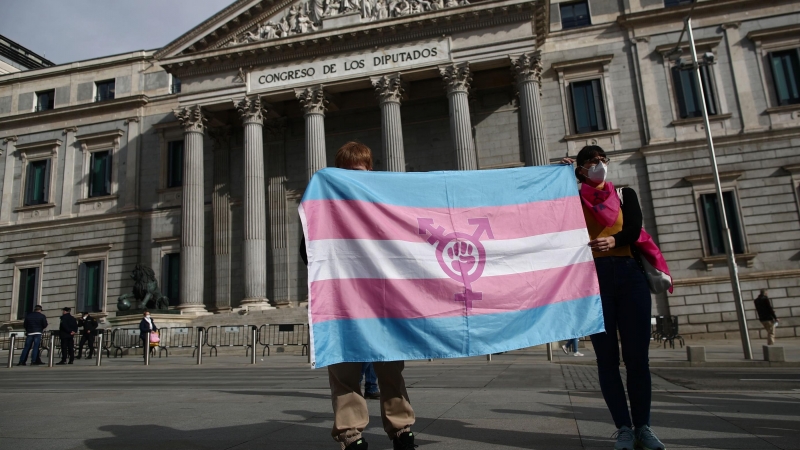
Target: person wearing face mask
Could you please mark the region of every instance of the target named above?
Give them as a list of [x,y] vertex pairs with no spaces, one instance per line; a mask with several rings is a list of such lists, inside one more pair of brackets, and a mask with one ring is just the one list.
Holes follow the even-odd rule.
[[[342,450],[368,450],[368,443],[361,435],[370,420],[365,395],[361,393],[362,362],[345,362],[327,366],[334,414],[334,422],[331,434]],[[380,392],[376,392],[381,402],[381,413],[384,429],[393,444],[393,450],[412,450],[417,447],[411,427],[415,422],[415,412],[411,406],[403,375],[404,361],[372,362]],[[335,162],[337,168],[352,170],[372,170],[373,160],[371,150],[364,144],[357,142],[348,142],[337,151]],[[305,264],[309,265],[304,236],[300,245],[300,255]]]
[[143,314],[143,318],[140,322],[139,326],[140,334],[140,339],[142,342],[143,354],[143,358],[146,358],[146,352],[150,350],[150,346],[148,338],[148,332],[156,332],[158,329],[150,315],[149,311],[145,310]]
[[[621,188],[622,198],[618,195],[613,183],[607,180],[609,160],[600,146],[586,146],[578,153],[576,161],[566,157],[562,163],[577,163],[575,174],[581,183],[580,196],[597,272],[606,331],[590,336],[596,354],[601,391],[617,428],[614,450],[664,450],[665,446],[650,428],[651,382],[648,357],[651,331],[651,296],[644,272],[634,258],[635,244],[642,230],[642,214],[636,192],[630,188]],[[630,410],[619,369],[619,343],[627,372],[627,388]]]
[[94,345],[95,337],[97,334],[97,329],[99,325],[96,319],[92,318],[86,311],[81,314],[81,319],[78,320],[78,325],[82,327],[81,338],[78,347],[77,359],[81,359],[84,345],[88,344],[88,354],[86,359],[91,359],[94,354]]

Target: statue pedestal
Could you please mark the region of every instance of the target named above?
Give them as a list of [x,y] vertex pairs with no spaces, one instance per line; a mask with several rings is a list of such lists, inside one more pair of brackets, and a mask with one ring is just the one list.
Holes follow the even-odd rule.
[[[177,327],[187,327],[192,326],[192,322],[195,320],[196,316],[192,315],[183,315],[178,311],[158,311],[158,313],[151,311],[151,318],[158,328]],[[117,315],[117,317],[106,318],[107,326],[104,328],[137,328],[143,317],[142,311],[126,311],[124,315]]]

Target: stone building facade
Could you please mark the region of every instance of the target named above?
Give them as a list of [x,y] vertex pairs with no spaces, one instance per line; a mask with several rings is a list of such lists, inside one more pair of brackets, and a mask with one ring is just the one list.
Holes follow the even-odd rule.
[[[738,327],[724,256],[720,254],[713,184],[695,87],[684,66],[667,55],[677,45],[685,15],[692,13],[714,132],[752,334],[760,334],[751,300],[760,288],[769,288],[784,336],[800,333],[800,69],[800,6],[794,1],[684,0],[490,0],[473,2],[450,0],[239,0],[164,47],[0,76],[0,323],[17,327],[23,310],[39,302],[51,316],[64,305],[91,310],[113,322],[117,297],[133,287],[129,275],[137,261],[150,266],[172,305],[187,317],[302,305],[307,297],[306,271],[299,257],[300,227],[296,209],[311,174],[331,164],[337,147],[350,140],[360,140],[375,150],[376,170],[409,171],[496,169],[553,163],[589,144],[601,145],[611,154],[610,179],[638,191],[647,228],[660,244],[675,277],[675,294],[653,297],[653,313],[678,315],[683,335],[734,337]],[[685,38],[677,50],[684,62],[688,52]],[[53,104],[41,104],[42,92],[53,96]]]

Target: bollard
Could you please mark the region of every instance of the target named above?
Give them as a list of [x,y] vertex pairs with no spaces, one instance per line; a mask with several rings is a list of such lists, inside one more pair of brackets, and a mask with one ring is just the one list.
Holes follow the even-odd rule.
[[487,354],[486,356],[486,360],[489,362],[493,361],[492,360],[492,354]]
[[48,367],[52,368],[53,367],[54,359],[54,353],[55,333],[51,331],[49,344],[48,359]]
[[706,354],[704,346],[686,346],[687,354],[687,358],[690,363],[706,363]]
[[254,365],[256,364],[256,346],[258,338],[258,329],[255,325],[252,328],[252,338],[251,359],[251,364]]
[[198,333],[197,338],[197,365],[201,365],[202,363],[202,352],[203,340],[202,336],[203,332],[203,327],[198,327],[197,329]]
[[775,346],[763,345],[763,352],[764,360],[770,362],[786,362],[785,356],[784,347],[780,346]]
[[150,360],[150,338],[151,332],[147,331],[149,332],[146,335],[146,341],[145,341],[143,349],[144,353],[144,364],[145,366],[149,366]]
[[8,359],[8,363],[7,367],[12,368],[13,366],[14,350],[16,338],[16,335],[12,334],[10,337],[10,345]]
[[96,347],[98,350],[96,358],[96,366],[99,367],[101,366],[102,353],[103,345],[103,335],[101,332],[98,336],[97,347]]
[[546,345],[547,356],[547,360],[549,361],[553,361],[553,352],[552,343],[548,342]]

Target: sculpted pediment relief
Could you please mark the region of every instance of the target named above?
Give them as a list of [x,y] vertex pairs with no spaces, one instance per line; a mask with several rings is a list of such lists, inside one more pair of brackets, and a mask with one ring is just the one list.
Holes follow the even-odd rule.
[[[369,22],[439,10],[471,4],[468,0],[303,0],[294,4],[267,20],[227,40],[223,45],[232,46],[314,32],[323,29],[328,29],[351,24]],[[352,16],[349,20],[335,21],[330,19],[348,15]]]

